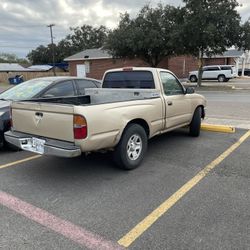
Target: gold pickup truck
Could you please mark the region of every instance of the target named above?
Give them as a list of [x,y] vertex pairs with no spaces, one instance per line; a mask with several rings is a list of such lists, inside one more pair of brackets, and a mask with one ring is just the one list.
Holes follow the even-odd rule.
[[10,143],[22,149],[44,155],[50,155],[64,157],[75,157],[80,155],[84,152],[89,152],[103,150],[112,150],[116,164],[124,169],[130,170],[140,165],[146,152],[148,140],[154,136],[188,125],[190,136],[199,136],[201,120],[205,115],[206,99],[201,95],[195,94],[193,88],[185,88],[173,73],[165,69],[142,67],[133,67],[110,70],[104,73],[101,89],[86,89],[84,96],[59,98],[37,99],[29,101],[13,102],[11,106],[12,122],[12,130],[5,133],[5,139]]

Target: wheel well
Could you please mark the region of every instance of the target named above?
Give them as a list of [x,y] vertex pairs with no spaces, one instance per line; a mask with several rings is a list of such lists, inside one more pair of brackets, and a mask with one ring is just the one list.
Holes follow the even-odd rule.
[[197,76],[193,74],[194,75],[190,75],[189,79],[191,79],[191,77],[195,77],[197,80]]
[[199,105],[201,106],[197,106],[196,110],[198,107],[201,107],[202,112],[201,113],[201,118],[203,118],[204,120],[205,116],[205,109],[203,105]]
[[149,137],[150,133],[150,130],[148,124],[145,120],[141,119],[136,119],[132,120],[126,125],[125,130],[127,126],[131,124],[138,124],[143,127],[148,137]]
[[225,77],[225,75],[224,74],[220,74],[219,76],[218,74],[218,78],[221,76]]

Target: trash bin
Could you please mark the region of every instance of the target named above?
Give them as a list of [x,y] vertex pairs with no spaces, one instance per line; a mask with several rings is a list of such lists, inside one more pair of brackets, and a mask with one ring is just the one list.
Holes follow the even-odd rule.
[[17,76],[8,78],[10,84],[18,84],[22,82],[23,82],[23,76],[21,75],[15,75]]
[[15,84],[15,77],[12,77],[8,78],[8,80],[10,84]]

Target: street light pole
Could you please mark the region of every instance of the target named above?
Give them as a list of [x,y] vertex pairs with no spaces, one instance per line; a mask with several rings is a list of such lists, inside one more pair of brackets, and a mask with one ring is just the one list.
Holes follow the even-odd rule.
[[50,28],[51,41],[52,49],[52,58],[53,68],[53,72],[54,76],[56,76],[55,67],[55,56],[54,45],[53,36],[53,32],[52,27],[56,25],[54,24],[49,24],[51,25],[46,26]]

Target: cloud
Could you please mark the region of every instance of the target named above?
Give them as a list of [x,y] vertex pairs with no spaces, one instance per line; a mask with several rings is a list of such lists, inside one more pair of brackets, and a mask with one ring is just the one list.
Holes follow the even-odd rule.
[[[148,3],[155,7],[159,1],[155,0],[148,1],[142,0],[67,0],[42,0],[38,1],[30,0],[1,0],[0,7],[0,53],[5,52],[17,54],[18,56],[25,57],[27,53],[41,44],[46,45],[50,42],[50,34],[47,25],[51,23],[57,24],[53,29],[56,43],[69,34],[69,27],[73,27],[80,26],[84,24],[88,24],[94,26],[104,25],[114,29],[119,20],[120,13],[128,12],[132,15],[135,15],[141,7]],[[250,5],[249,0],[238,0],[243,6],[237,9],[241,13],[243,20],[247,20],[250,14]],[[181,0],[169,0],[160,2],[178,6],[183,2]]]
[[241,15],[242,17],[242,21],[245,21],[249,19],[250,17],[250,1],[248,0],[239,0],[237,1],[241,4],[240,5],[237,9]]

